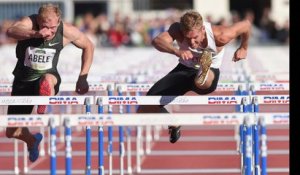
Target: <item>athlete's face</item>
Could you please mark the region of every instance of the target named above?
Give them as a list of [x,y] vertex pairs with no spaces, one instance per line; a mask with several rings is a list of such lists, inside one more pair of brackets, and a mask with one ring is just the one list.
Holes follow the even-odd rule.
[[53,39],[57,31],[58,26],[60,21],[59,17],[53,12],[48,12],[44,17],[38,20],[39,29],[42,30],[46,34],[44,38],[45,40],[49,40]]
[[199,28],[194,28],[191,30],[184,33],[185,40],[187,41],[189,46],[194,49],[198,48],[205,38],[205,31],[203,26]]

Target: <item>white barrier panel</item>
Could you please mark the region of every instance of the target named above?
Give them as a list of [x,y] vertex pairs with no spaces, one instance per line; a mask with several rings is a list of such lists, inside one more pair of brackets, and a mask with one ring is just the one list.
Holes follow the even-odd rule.
[[246,103],[249,104],[255,97],[259,105],[264,104],[289,104],[289,95],[256,95],[250,96],[244,95],[242,96],[96,96],[95,99],[99,99],[103,105],[235,105],[242,104],[242,99],[246,98]]
[[[117,82],[116,87],[117,88],[119,87],[123,90],[121,91],[132,92],[137,92],[135,91],[145,92],[149,91],[149,90],[153,85],[153,83],[145,84],[130,84],[122,83],[118,84]],[[217,86],[216,92],[217,91],[237,91],[239,89],[239,85],[243,91],[244,90],[246,89],[246,85],[241,83],[242,84],[236,83],[219,83]]]
[[171,113],[167,114],[157,113],[151,114],[146,114],[73,114],[51,115],[45,115],[47,114],[39,115],[0,115],[0,126],[4,127],[9,126],[15,127],[28,126],[36,127],[37,126],[49,126],[49,121],[52,117],[55,126],[63,126],[66,118],[70,121],[70,126],[139,126],[162,125],[234,125],[243,123],[243,118],[246,116],[252,117],[253,121],[257,121],[258,117],[259,118],[264,116],[266,124],[281,125],[285,124],[289,124],[289,113],[222,113],[218,113],[214,114],[210,113],[202,113],[198,114],[194,113]]
[[245,97],[250,97],[248,96],[95,96],[96,100],[99,99],[102,103],[104,105],[169,105],[167,104],[174,105],[234,105],[241,104],[242,99]]
[[[218,83],[216,91],[235,91],[239,90],[240,87],[242,91],[243,90],[249,90],[249,87],[253,86],[253,90],[258,91],[289,91],[289,83],[249,83],[247,87],[247,83]],[[115,87],[117,88],[120,87],[122,91],[134,92],[138,91],[143,92],[147,92],[153,85],[153,83],[147,83],[142,84],[138,83],[139,84],[121,83],[116,83]]]
[[[218,83],[216,91],[237,91],[240,86],[242,90],[249,90],[249,87],[253,86],[253,90],[258,91],[289,91],[289,83],[250,83],[247,87],[247,83]],[[130,92],[134,92],[138,91],[143,92],[147,92],[153,85],[153,83],[136,83],[138,84],[130,83],[132,84],[126,83],[125,83],[103,82],[90,82],[89,85],[89,91],[106,91],[110,85],[111,90],[115,90],[119,87],[120,87],[122,91]],[[60,91],[75,91],[76,84],[74,83],[62,83],[60,86]],[[0,84],[0,92],[11,92],[12,86],[11,84]]]
[[[107,91],[109,86],[112,89],[110,90],[114,90],[115,83],[111,82],[105,82],[99,83],[95,82],[91,82],[90,84],[89,82],[89,91]],[[75,91],[76,84],[72,83],[62,83],[60,87],[60,91]]]
[[54,124],[56,126],[57,126],[61,125],[60,120],[60,116],[58,115],[52,115],[46,114],[48,115],[0,115],[0,126],[5,127],[19,127],[23,126],[30,127],[36,127],[49,126],[50,117],[51,118],[53,118]]
[[88,100],[90,105],[94,103],[94,97],[92,96],[0,96],[0,106],[3,105],[84,105],[87,101],[84,100]]

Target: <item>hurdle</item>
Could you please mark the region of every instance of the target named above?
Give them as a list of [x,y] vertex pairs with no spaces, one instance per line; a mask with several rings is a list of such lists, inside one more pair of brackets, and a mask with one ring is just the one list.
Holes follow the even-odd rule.
[[[185,113],[179,114],[76,114],[54,115],[24,115],[20,116],[10,115],[0,116],[0,122],[2,127],[11,126],[47,126],[51,127],[51,156],[53,153],[53,158],[51,158],[51,165],[50,174],[56,174],[56,169],[53,169],[54,165],[56,165],[55,153],[56,152],[55,131],[55,127],[60,126],[70,127],[75,126],[100,126],[104,127],[109,126],[137,126],[160,125],[215,125],[216,123],[212,124],[211,122],[208,122],[209,118],[212,114],[210,113],[197,114]],[[255,115],[251,113],[222,113],[219,114],[224,122],[219,122],[219,125],[232,125],[241,124],[246,118],[250,118],[254,119]],[[264,121],[267,124],[273,124],[274,119],[274,114],[265,113],[261,113],[260,116],[264,118],[267,116],[273,116]],[[70,155],[71,147],[66,146],[66,160]],[[65,142],[71,142],[71,134],[69,135],[66,131],[65,135],[70,137]],[[66,169],[71,167],[66,164]],[[232,172],[236,172],[234,169]],[[204,172],[208,170],[203,170]]]
[[[174,105],[193,105],[197,104],[202,105],[212,104],[227,105],[237,105],[241,104],[242,99],[249,96],[221,96],[217,97],[211,96],[207,97],[203,96],[122,96],[97,96],[96,99],[100,99],[103,105],[169,105],[167,104]],[[137,172],[141,171],[140,149],[140,145],[138,145],[140,141],[138,139],[141,138],[141,130],[137,130],[137,147],[136,153],[137,155],[136,160],[137,168]],[[224,102],[221,102],[223,98]]]
[[[116,83],[115,86],[118,90],[119,96],[122,96],[124,91],[126,94],[126,96],[130,96],[130,93],[135,93],[136,96],[140,96],[140,93],[144,93],[148,92],[153,85],[152,83],[138,83],[140,84],[134,83]],[[127,165],[127,171],[130,175],[132,173],[132,169],[131,156],[132,155],[131,150],[131,131],[129,127],[127,127]],[[141,155],[142,154],[144,153],[143,148],[143,144],[141,134],[140,135],[142,128],[141,126],[137,126],[136,130],[140,130],[137,133],[136,138],[137,136],[136,143],[136,147],[138,147]],[[150,153],[150,142],[152,141],[151,130],[151,126],[146,126],[146,153]],[[155,136],[158,140],[159,136],[159,130],[158,126],[155,126],[156,128]],[[132,105],[126,105],[126,112],[130,114],[130,106]],[[122,108],[122,105],[120,105],[120,108]],[[136,111],[137,109],[138,105],[137,107],[136,105]],[[120,112],[121,114],[121,109]]]
[[[288,102],[289,101],[289,97],[285,96],[281,96],[280,94],[280,97],[275,95],[276,96],[272,95],[274,96],[266,95],[262,96],[254,96],[259,98],[256,100],[259,101],[261,103],[274,104],[278,103],[279,104],[284,104]],[[234,104],[233,100],[232,102],[230,102],[225,100],[226,99],[225,97],[229,97],[227,96],[217,96],[221,99],[224,97],[223,101],[221,100],[219,102],[221,101],[221,103],[229,103]],[[215,99],[210,99],[210,102],[215,103],[216,103]],[[247,97],[247,99],[250,99],[249,96],[241,96],[243,97]],[[163,102],[168,103],[168,98]],[[180,99],[176,102],[179,104],[180,104]],[[127,106],[131,105],[135,105],[130,103],[131,104],[126,104]],[[56,95],[55,97],[57,97]],[[117,103],[116,105],[118,105]]]
[[[0,106],[13,105],[86,105],[87,107],[94,103],[94,97],[92,96],[1,96],[0,99]],[[41,115],[38,119],[37,117],[29,118],[30,120],[26,121],[21,121],[23,120],[17,121],[21,118],[15,117],[15,122],[12,117],[10,121],[14,121],[16,126],[21,125],[22,125],[22,122],[30,122],[31,120],[35,121],[37,121],[37,124],[30,124],[34,126],[39,126],[39,125],[43,126],[44,122],[38,123],[44,115]],[[17,144],[17,140],[15,138],[14,150],[15,148],[14,165],[15,163],[14,170],[15,174],[19,174],[20,170],[19,171],[18,160],[18,151],[16,151],[18,148]],[[26,145],[24,142],[24,173],[28,173],[27,152]],[[52,144],[53,145],[56,139],[56,131],[54,127],[50,130],[51,137],[50,135],[50,148]],[[54,154],[54,150],[50,150],[51,164],[51,169],[56,169],[56,165],[52,163],[55,158],[56,160],[56,155]],[[11,125],[7,125],[12,127],[11,123],[7,123]],[[15,116],[19,116],[17,115],[12,115]]]
[[[239,129],[240,133],[240,153],[242,158],[241,163],[242,175],[246,174],[248,175],[252,174],[259,175],[267,175],[267,158],[266,125],[266,117],[258,117],[259,108],[259,104],[263,105],[278,104],[289,104],[289,95],[253,95],[256,91],[250,91],[250,102],[248,105],[246,100],[243,101],[243,106],[244,104],[243,110],[245,113],[249,112],[254,114],[254,118],[248,119],[250,118],[246,118],[244,122],[240,125]],[[287,114],[277,114],[272,117],[278,116],[286,118]],[[261,143],[261,151],[258,149]],[[262,136],[259,139],[259,133]],[[261,159],[261,165],[259,159]],[[271,118],[271,116],[268,117]]]

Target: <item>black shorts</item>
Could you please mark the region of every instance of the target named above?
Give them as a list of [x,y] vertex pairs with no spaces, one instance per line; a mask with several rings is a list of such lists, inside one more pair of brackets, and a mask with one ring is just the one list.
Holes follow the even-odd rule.
[[[39,96],[39,84],[40,78],[36,80],[32,81],[22,81],[15,78],[13,82],[11,96]],[[18,105],[9,105],[8,108],[7,114],[31,114],[32,110],[34,106],[32,105],[22,105],[24,106]],[[61,81],[59,74],[53,74],[57,79],[57,83],[54,88],[55,90],[55,95],[59,92],[59,88]]]
[[214,91],[217,87],[218,82],[220,73],[219,69],[214,68],[210,68],[210,70],[215,74],[214,79],[210,88],[206,89],[200,89],[196,87],[194,81],[195,77],[198,73],[199,70],[192,68],[190,68],[180,63],[176,66],[176,67],[165,76],[153,85],[149,91],[148,90],[147,95],[157,95],[176,96],[183,95],[187,92],[189,91],[193,91],[200,95],[208,94]]

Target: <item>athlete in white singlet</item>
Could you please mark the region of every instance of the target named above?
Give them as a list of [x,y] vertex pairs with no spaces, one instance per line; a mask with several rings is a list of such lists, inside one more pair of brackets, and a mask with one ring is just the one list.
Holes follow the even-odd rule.
[[[241,44],[235,52],[232,60],[235,62],[246,58],[248,46],[248,42],[251,28],[251,23],[247,20],[240,21],[230,26],[219,26],[204,22],[201,15],[195,11],[188,11],[180,18],[180,22],[176,22],[172,24],[167,31],[163,32],[153,39],[152,44],[157,50],[175,55],[179,58],[179,64],[165,76],[153,85],[151,89],[148,91],[147,95],[176,96],[184,95],[187,91],[193,91],[199,94],[208,94],[215,91],[218,83],[220,71],[219,69],[224,58],[224,46],[239,36],[241,37]],[[151,113],[168,112],[162,105],[158,106],[152,105],[147,106],[140,106],[137,113]],[[180,126],[169,126],[170,142],[175,143],[180,137]],[[177,46],[173,45],[176,40]]]

